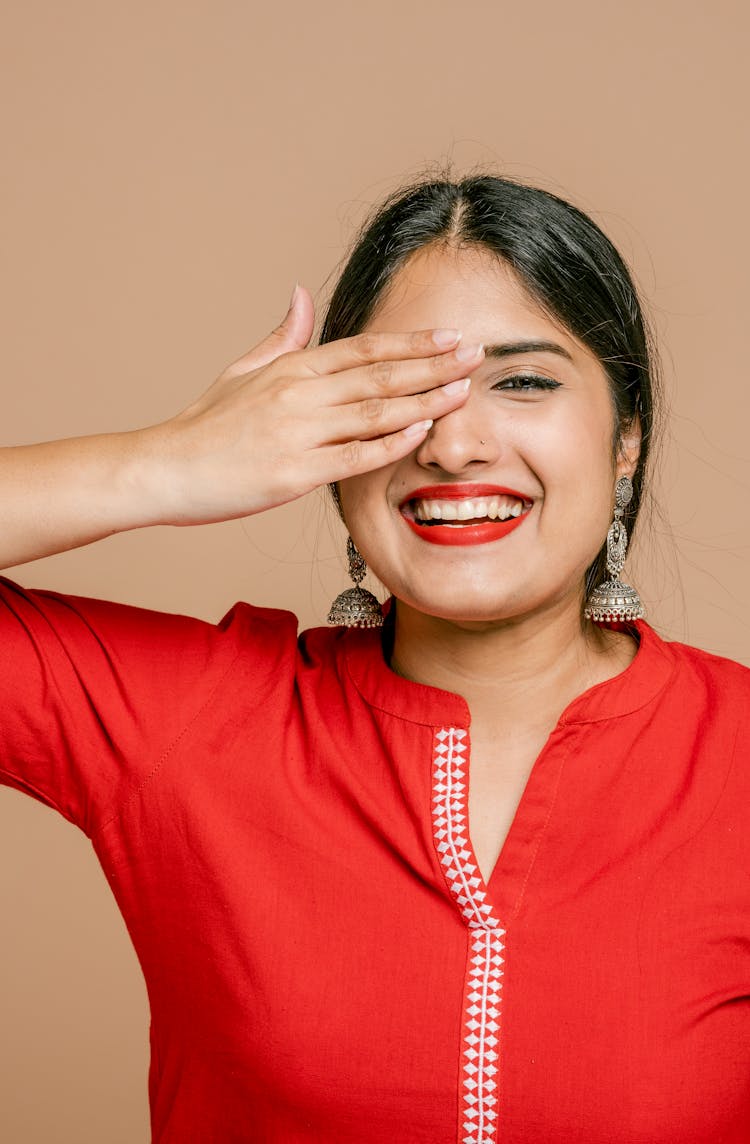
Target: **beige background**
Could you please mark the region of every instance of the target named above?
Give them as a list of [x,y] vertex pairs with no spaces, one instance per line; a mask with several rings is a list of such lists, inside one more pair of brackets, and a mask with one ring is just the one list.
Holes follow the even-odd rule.
[[[28,0],[5,8],[0,83],[4,169],[2,180],[3,439],[6,444],[145,424],[176,411],[281,319],[298,276],[320,300],[363,212],[404,178],[450,158],[458,175],[479,162],[558,191],[593,213],[635,267],[661,337],[672,416],[662,467],[660,498],[673,533],[658,519],[642,550],[639,584],[661,631],[750,663],[750,625],[746,603],[748,456],[747,310],[746,18],[741,0],[536,3],[381,2],[376,5],[232,2]],[[4,921],[0,1002],[0,1139],[9,1144],[142,1144],[147,1140],[145,995],[134,954],[87,841],[53,813],[16,794],[0,794],[0,905]],[[260,518],[211,528],[135,533],[12,572],[25,582],[218,618],[238,598],[294,608],[305,624],[322,622],[329,600],[343,583],[340,534],[319,496]]]

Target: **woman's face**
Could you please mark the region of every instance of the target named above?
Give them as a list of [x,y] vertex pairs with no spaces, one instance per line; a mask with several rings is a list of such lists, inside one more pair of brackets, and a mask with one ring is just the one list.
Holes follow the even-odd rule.
[[475,248],[456,250],[435,247],[418,250],[395,277],[367,330],[402,332],[444,326],[461,329],[464,342],[483,342],[488,354],[474,373],[467,403],[436,421],[425,440],[411,455],[387,467],[340,482],[342,510],[352,538],[374,573],[397,599],[423,613],[462,623],[507,621],[567,605],[579,611],[584,573],[601,547],[612,518],[615,481],[624,474],[632,475],[637,460],[638,436],[624,442],[616,461],[613,453],[614,413],[607,379],[597,359],[583,344],[548,318],[522,288],[509,268],[489,252]]

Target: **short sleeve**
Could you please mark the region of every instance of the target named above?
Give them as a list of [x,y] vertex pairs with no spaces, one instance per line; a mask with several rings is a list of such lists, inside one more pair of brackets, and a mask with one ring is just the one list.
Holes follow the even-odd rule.
[[163,755],[204,708],[240,661],[249,685],[265,692],[280,657],[296,646],[296,619],[291,613],[236,604],[218,624],[110,602],[23,588],[0,576],[0,782],[26,792],[53,807],[90,835],[113,814],[136,785],[146,780]]

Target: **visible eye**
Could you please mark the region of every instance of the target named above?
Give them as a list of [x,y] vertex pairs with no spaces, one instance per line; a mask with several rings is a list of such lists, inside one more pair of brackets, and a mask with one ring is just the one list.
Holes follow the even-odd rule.
[[549,377],[534,374],[524,373],[505,377],[493,384],[492,389],[524,392],[546,390],[552,390],[560,387],[561,383]]

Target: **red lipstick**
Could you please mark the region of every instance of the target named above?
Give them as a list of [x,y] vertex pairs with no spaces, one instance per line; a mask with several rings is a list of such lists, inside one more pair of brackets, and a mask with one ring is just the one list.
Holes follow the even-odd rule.
[[473,499],[497,495],[506,495],[527,502],[533,500],[524,493],[503,486],[465,482],[467,483],[441,484],[431,485],[415,489],[402,499],[400,506],[402,508],[410,501],[420,499],[443,500],[448,499]]
[[[410,492],[400,505],[401,515],[406,523],[419,538],[430,543],[446,546],[463,546],[489,543],[503,538],[522,524],[528,515],[532,500],[521,492],[501,486],[482,484],[461,483],[420,487]],[[419,523],[408,509],[409,503],[416,500],[455,500],[474,499],[502,495],[512,497],[524,502],[524,510],[520,516],[502,520],[487,520],[477,524],[439,523]]]

